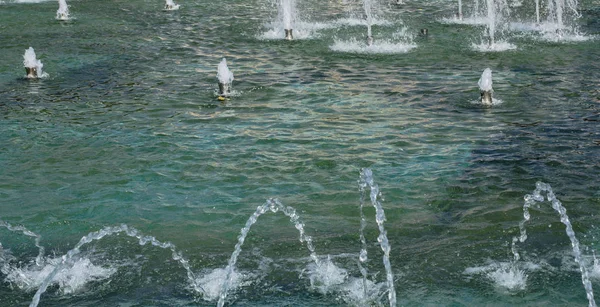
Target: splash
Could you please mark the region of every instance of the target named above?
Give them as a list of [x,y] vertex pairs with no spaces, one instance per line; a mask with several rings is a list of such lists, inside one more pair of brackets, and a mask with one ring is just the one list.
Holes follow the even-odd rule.
[[2,267],[2,273],[6,275],[5,281],[23,290],[30,291],[39,288],[52,272],[57,271],[51,282],[59,286],[61,293],[66,294],[70,294],[78,291],[90,282],[107,279],[118,270],[111,267],[106,268],[94,265],[88,258],[75,259],[70,267],[63,266],[58,268],[61,262],[61,258],[47,260],[42,266],[13,267],[6,265]]
[[172,0],[166,0],[164,9],[168,11],[173,10],[177,10],[181,7]]
[[464,270],[463,274],[468,275],[482,275],[491,281],[498,288],[507,290],[510,292],[525,290],[527,283],[527,272],[535,271],[540,269],[539,265],[529,262],[524,263],[506,262],[491,262],[486,265],[478,267],[470,267]]
[[330,46],[330,50],[338,52],[365,54],[400,54],[409,52],[418,46],[410,42],[408,43],[398,42],[391,40],[383,39],[385,40],[377,40],[373,45],[369,46],[362,41],[358,41],[354,38],[347,41],[334,40],[334,45]]
[[145,245],[149,243],[153,246],[159,247],[165,249],[169,249],[172,253],[172,259],[180,263],[187,272],[188,281],[195,287],[199,287],[195,283],[196,279],[190,267],[188,260],[184,258],[180,252],[176,250],[175,246],[169,242],[164,243],[151,236],[146,236],[139,233],[139,231],[126,225],[114,227],[106,227],[96,232],[92,232],[81,238],[74,248],[61,257],[56,262],[51,270],[42,281],[31,302],[29,307],[36,307],[39,303],[41,296],[50,284],[60,278],[59,274],[67,268],[73,267],[78,264],[72,260],[81,252],[80,248],[87,244],[101,239],[107,236],[115,234],[123,233],[130,237],[137,238],[140,245]]
[[48,76],[48,74],[43,72],[43,65],[41,61],[37,59],[34,49],[30,47],[24,52],[24,59],[23,64],[26,69],[27,73],[27,78],[43,78]]

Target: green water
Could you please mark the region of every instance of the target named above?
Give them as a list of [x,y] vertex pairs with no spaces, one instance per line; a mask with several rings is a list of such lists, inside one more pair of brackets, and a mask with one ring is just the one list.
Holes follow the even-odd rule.
[[[298,211],[319,255],[331,255],[333,262],[354,277],[361,276],[356,263],[360,249],[358,171],[369,166],[383,194],[387,234],[392,248],[391,259],[399,305],[493,306],[584,305],[588,303],[563,225],[548,204],[532,210],[532,220],[528,225],[529,240],[518,248],[524,260],[541,268],[529,271],[525,290],[507,291],[485,276],[464,274],[465,269],[511,260],[510,243],[522,218],[523,196],[533,190],[537,181],[549,183],[567,210],[588,261],[598,246],[597,214],[600,210],[600,43],[600,1],[590,0],[580,2],[579,28],[590,40],[566,43],[542,41],[530,34],[508,33],[505,37],[519,49],[486,54],[471,50],[481,39],[483,27],[440,23],[454,13],[456,1],[408,1],[404,7],[383,3],[378,16],[391,24],[373,26],[374,39],[391,36],[405,26],[418,47],[407,53],[379,55],[331,52],[335,40],[364,39],[366,27],[337,25],[315,32],[311,39],[290,41],[259,39],[278,9],[267,0],[179,1],[180,11],[165,12],[161,1],[134,0],[130,1],[69,1],[72,22],[55,21],[56,2],[31,3],[0,2],[0,220],[25,227],[40,235],[48,259],[65,254],[84,236],[103,227],[125,224],[164,242],[173,242],[199,277],[226,265],[239,233],[250,215],[271,196]],[[140,244],[124,235],[113,235],[84,246],[80,255],[97,266],[116,270],[110,277],[90,280],[70,294],[53,284],[43,296],[40,306],[157,306],[216,305],[189,287],[185,271],[164,249]],[[324,294],[311,286],[305,270],[310,263],[307,249],[298,240],[298,232],[283,214],[262,215],[250,231],[239,259],[239,271],[249,279],[229,294],[227,303],[239,306],[348,306],[344,293],[334,291]],[[31,268],[38,251],[32,238],[0,227],[1,264],[10,268]],[[331,24],[361,6],[340,1],[296,1],[303,20]],[[385,281],[374,208],[367,208],[370,279],[380,283]],[[21,288],[0,272],[0,306],[28,306],[36,289]],[[216,99],[216,68],[224,56],[235,77],[233,88],[240,94],[223,103]],[[493,70],[495,96],[503,102],[489,109],[474,103],[480,97],[476,82],[487,66]],[[25,80],[21,56],[31,45],[50,77],[42,80]],[[418,37],[420,28],[429,28],[429,38]],[[600,278],[591,281],[600,290]]]

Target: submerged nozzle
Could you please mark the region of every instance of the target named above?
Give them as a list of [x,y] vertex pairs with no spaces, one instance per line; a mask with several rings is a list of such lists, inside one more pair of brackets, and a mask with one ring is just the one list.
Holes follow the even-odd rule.
[[33,79],[37,79],[38,78],[38,74],[37,69],[36,67],[25,67],[26,72],[27,74],[27,78]]
[[420,34],[423,36],[427,36],[428,34],[428,30],[427,28],[424,28],[420,29]]
[[487,105],[492,105],[493,103],[492,95],[492,91],[490,90],[488,91],[481,91],[481,103]]
[[367,46],[372,46],[373,44],[373,37],[371,36],[367,36],[366,40],[367,44]]
[[285,33],[285,39],[288,40],[293,40],[293,29],[284,29]]
[[231,93],[231,89],[230,84],[223,83],[219,82],[218,84],[219,88],[219,96],[222,97],[229,97]]

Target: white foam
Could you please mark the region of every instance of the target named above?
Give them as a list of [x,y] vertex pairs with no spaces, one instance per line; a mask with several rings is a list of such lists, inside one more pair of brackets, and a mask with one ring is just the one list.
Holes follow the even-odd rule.
[[331,261],[330,256],[325,260],[320,261],[318,266],[314,263],[309,266],[310,281],[311,287],[315,288],[321,293],[325,294],[331,291],[339,290],[339,286],[343,284],[346,281],[348,274],[346,270],[337,266]]
[[[59,286],[60,290],[63,294],[68,294],[76,292],[82,289],[88,282],[107,279],[118,270],[112,267],[103,267],[94,265],[88,258],[81,258],[74,262],[72,266],[62,268],[56,275],[51,283]],[[25,267],[16,267],[6,264],[2,267],[2,273],[6,275],[5,281],[21,289],[28,291],[34,290],[38,288],[61,261],[61,257],[47,261],[43,266],[34,265]]]
[[484,25],[488,24],[488,17],[472,16],[474,17],[470,17],[461,19],[455,17],[451,18],[444,18],[440,20],[441,23],[448,24],[452,24],[473,25]]
[[514,45],[510,43],[502,41],[498,41],[500,42],[495,42],[494,44],[490,45],[486,43],[476,44],[472,44],[472,48],[476,51],[483,52],[499,52],[517,49],[516,45]]
[[467,275],[483,275],[488,279],[493,282],[494,285],[499,288],[511,291],[518,291],[526,289],[527,281],[527,271],[534,271],[540,269],[539,265],[529,262],[520,262],[517,264],[510,262],[492,262],[485,266],[467,268],[463,273]]
[[[385,285],[385,283],[375,283],[372,281],[367,279],[366,282],[361,278],[350,278],[349,282],[345,284],[341,290],[342,294],[342,299],[347,303],[354,306],[372,306],[377,304],[382,294],[381,292]],[[366,292],[365,289],[365,284],[366,286]]]
[[[227,276],[227,272],[225,268],[217,268],[199,277],[195,282],[195,288],[194,290],[202,294],[203,299],[207,301],[214,301],[218,299],[223,284]],[[247,281],[247,277],[241,274],[236,271],[232,271],[230,275],[229,290],[232,291],[240,287],[250,284],[252,282]]]
[[[293,32],[293,40],[313,39],[318,37],[317,31],[320,30],[333,27],[332,24],[316,22],[306,22],[299,20],[297,20],[292,28]],[[281,40],[285,38],[284,24],[281,22],[273,22],[265,26],[268,30],[258,36],[258,39],[267,40]]]
[[[499,99],[495,97],[493,97],[492,102],[492,106],[495,106],[503,104],[503,100]],[[471,101],[471,104],[476,105],[490,106],[488,105],[490,104],[482,103],[481,100],[475,100]]]
[[[334,23],[338,25],[349,26],[367,26],[367,20],[363,18],[344,18],[334,21]],[[390,25],[393,23],[384,19],[374,18],[372,18],[371,25]]]
[[373,54],[393,54],[406,53],[418,46],[411,43],[394,42],[386,39],[381,40],[375,39],[373,45],[369,46],[366,43],[366,39],[359,41],[354,38],[353,39],[346,41],[335,40],[333,45],[329,47],[332,51],[352,53]]

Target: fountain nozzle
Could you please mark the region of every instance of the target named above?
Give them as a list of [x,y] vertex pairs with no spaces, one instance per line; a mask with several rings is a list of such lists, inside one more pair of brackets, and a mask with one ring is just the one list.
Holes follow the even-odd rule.
[[457,19],[462,21],[463,19],[463,14],[461,13],[456,13],[456,17]]
[[481,103],[485,105],[492,105],[493,103],[492,95],[492,91],[490,90],[488,91],[481,91]]
[[371,36],[367,36],[366,40],[367,42],[367,46],[372,46],[373,44],[373,37]]
[[428,36],[428,30],[427,28],[423,28],[420,30],[420,34],[423,36]]
[[293,29],[284,29],[285,33],[285,39],[288,40],[293,40]]
[[37,69],[36,67],[25,67],[26,72],[27,74],[27,78],[32,79],[36,79],[38,78],[38,74]]
[[231,89],[230,84],[227,84],[219,82],[218,84],[219,90],[219,96],[222,97],[229,97],[231,94]]

